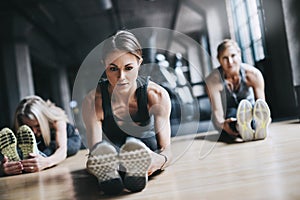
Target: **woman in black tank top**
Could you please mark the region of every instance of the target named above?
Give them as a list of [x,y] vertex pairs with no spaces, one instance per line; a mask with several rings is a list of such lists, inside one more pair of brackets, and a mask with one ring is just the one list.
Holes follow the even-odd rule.
[[101,187],[105,193],[110,194],[120,193],[125,188],[133,192],[137,192],[144,189],[149,175],[166,167],[170,160],[170,124],[169,119],[171,108],[170,99],[168,93],[164,89],[154,82],[150,81],[148,77],[138,77],[139,69],[143,60],[141,47],[135,36],[131,33],[127,31],[119,31],[112,37],[105,41],[102,50],[102,56],[106,78],[101,80],[95,90],[90,92],[83,104],[83,117],[87,131],[87,139],[90,152],[89,158],[87,164],[87,168],[89,172],[97,177]]

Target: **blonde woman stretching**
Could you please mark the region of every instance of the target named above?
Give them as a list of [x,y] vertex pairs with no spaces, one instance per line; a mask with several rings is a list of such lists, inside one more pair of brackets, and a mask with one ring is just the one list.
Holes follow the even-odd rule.
[[20,101],[15,113],[15,124],[16,135],[8,128],[3,128],[0,133],[0,149],[2,156],[0,168],[1,175],[13,175],[20,174],[24,172],[37,172],[56,165],[66,159],[66,157],[76,154],[80,148],[81,144],[80,136],[76,128],[70,124],[65,112],[48,100],[47,102],[37,96],[29,96]]

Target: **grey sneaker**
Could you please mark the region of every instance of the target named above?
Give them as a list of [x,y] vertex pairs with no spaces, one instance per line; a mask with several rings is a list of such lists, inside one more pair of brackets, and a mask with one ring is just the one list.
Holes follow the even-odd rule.
[[270,110],[267,104],[264,100],[260,99],[258,99],[255,103],[253,111],[253,118],[255,122],[256,127],[254,137],[255,140],[264,139],[267,137],[267,131],[271,120],[270,115]]
[[128,138],[125,143],[120,149],[119,158],[120,156],[120,162],[122,166],[126,169],[126,173],[124,179],[124,184],[125,188],[132,192],[138,192],[143,190],[146,186],[148,179],[148,170],[150,166],[152,158],[151,159],[150,149],[143,143],[139,140],[134,138]]
[[39,150],[38,150],[35,136],[33,132],[30,127],[26,125],[21,125],[23,126],[20,126],[17,132],[17,136],[18,146],[21,150],[22,151],[23,159],[28,159],[29,157],[29,153],[32,153],[39,154]]
[[9,161],[20,161],[20,158],[17,149],[17,140],[13,132],[8,128],[3,128],[0,132],[0,150],[3,155],[8,157]]
[[100,186],[104,193],[112,195],[113,194],[118,194],[122,192],[124,187],[123,186],[122,180],[120,176],[118,171],[119,167],[119,163],[118,154],[115,148],[107,142],[103,141],[103,142],[98,143],[91,151],[88,158],[87,165],[87,171],[97,177]]
[[242,100],[239,104],[237,111],[237,125],[236,127],[244,142],[245,141],[249,141],[254,139],[254,132],[251,126],[251,123],[253,118],[252,111],[252,107],[251,103],[247,100]]

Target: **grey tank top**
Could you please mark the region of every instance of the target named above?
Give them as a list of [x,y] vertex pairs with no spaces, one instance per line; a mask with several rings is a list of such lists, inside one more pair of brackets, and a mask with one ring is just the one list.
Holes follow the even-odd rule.
[[226,102],[223,102],[223,109],[226,110],[233,108],[237,108],[242,99],[247,99],[253,106],[255,102],[254,91],[253,93],[253,88],[246,85],[246,75],[244,67],[243,69],[243,64],[241,64],[240,72],[241,80],[240,85],[238,89],[234,91],[230,89],[229,88],[227,84],[225,79],[225,75],[223,70],[221,66],[219,67],[218,68],[218,69],[220,73],[224,88],[224,92],[222,92],[222,99],[226,99]]

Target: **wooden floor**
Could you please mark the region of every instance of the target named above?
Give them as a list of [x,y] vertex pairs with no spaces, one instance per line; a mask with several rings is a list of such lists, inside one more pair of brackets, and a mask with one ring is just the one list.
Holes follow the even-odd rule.
[[243,143],[227,143],[226,140],[215,142],[218,138],[215,132],[203,133],[195,135],[176,137],[172,143],[175,159],[174,163],[161,174],[152,178],[149,182],[145,190],[139,193],[125,193],[112,197],[103,195],[98,188],[97,181],[84,170],[88,151],[83,150],[56,167],[37,173],[6,177],[0,178],[0,200],[11,199],[15,200],[26,199],[50,200],[55,199],[131,199],[147,199],[152,200],[165,199],[185,200],[205,199],[300,199],[300,121],[286,121],[282,122],[272,123],[269,129],[269,135],[266,140]]

